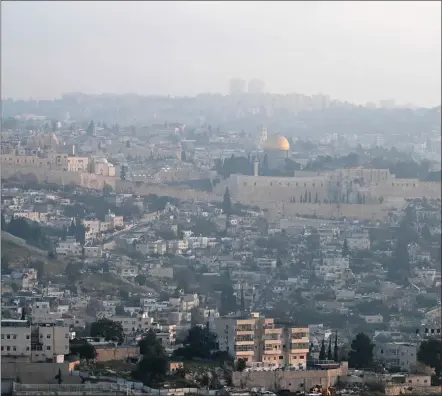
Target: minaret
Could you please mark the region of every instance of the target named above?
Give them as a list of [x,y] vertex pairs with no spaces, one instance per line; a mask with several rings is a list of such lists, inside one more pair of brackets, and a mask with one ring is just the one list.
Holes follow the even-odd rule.
[[254,165],[254,175],[255,177],[259,176],[259,162],[256,158],[253,163]]

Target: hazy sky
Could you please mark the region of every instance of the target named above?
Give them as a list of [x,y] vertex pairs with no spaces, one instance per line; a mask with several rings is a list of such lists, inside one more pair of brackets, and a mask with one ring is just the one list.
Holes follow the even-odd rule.
[[1,97],[29,98],[54,98],[65,92],[78,91],[88,93],[124,93],[190,95],[202,92],[227,92],[229,79],[235,77],[247,79],[261,78],[269,92],[314,94],[325,93],[335,98],[359,103],[394,98],[401,103],[411,102],[420,105],[439,105],[441,100],[441,1],[373,2],[253,2],[91,2],[1,2]]

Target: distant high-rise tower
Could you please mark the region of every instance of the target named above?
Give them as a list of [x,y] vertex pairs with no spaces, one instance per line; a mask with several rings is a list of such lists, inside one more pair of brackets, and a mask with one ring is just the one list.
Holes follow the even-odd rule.
[[234,95],[243,94],[245,93],[246,84],[245,80],[236,78],[231,80],[230,81],[230,87],[229,91],[230,95]]
[[265,89],[265,83],[262,81],[257,79],[253,79],[249,81],[248,86],[248,93],[255,94],[260,94],[264,93]]

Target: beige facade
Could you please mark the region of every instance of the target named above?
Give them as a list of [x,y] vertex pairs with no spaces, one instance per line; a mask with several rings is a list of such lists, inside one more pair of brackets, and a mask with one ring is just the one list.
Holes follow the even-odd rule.
[[149,317],[145,311],[144,313],[139,313],[133,316],[115,316],[110,319],[114,321],[120,323],[123,327],[125,334],[129,334],[133,332],[145,332],[152,328],[154,328],[153,323],[153,318]]
[[25,218],[32,221],[36,221],[36,222],[40,221],[40,213],[38,212],[16,212],[12,215],[16,218]]
[[67,171],[68,169],[67,154],[48,153],[46,157],[33,156],[21,155],[16,155],[13,153],[8,154],[1,154],[1,159],[2,171],[3,167],[12,166],[16,167],[19,166],[29,166],[37,169],[56,170],[62,170]]
[[69,157],[67,158],[68,166],[68,171],[73,172],[88,172],[89,168],[89,158],[87,157]]
[[2,356],[12,356],[24,358],[28,358],[32,361],[45,361],[48,359],[55,359],[57,356],[69,354],[69,327],[51,323],[39,324],[31,326],[30,322],[25,320],[2,320],[1,323],[1,352]]
[[232,373],[232,381],[234,386],[244,389],[256,388],[264,388],[271,391],[286,389],[294,392],[308,390],[313,387],[320,385],[324,388],[336,385],[340,378],[347,376],[348,372],[348,367],[347,362],[343,362],[341,365],[335,368],[316,370],[291,371],[287,370],[263,371],[259,370],[238,372],[236,371]]
[[1,356],[27,357],[31,357],[31,326],[29,322],[25,320],[1,320]]
[[69,328],[65,326],[53,324],[42,324],[37,327],[38,332],[39,342],[37,346],[32,346],[33,352],[33,360],[35,361],[39,360],[44,361],[47,359],[52,359],[60,355],[65,355],[69,354]]
[[265,318],[256,314],[252,314],[252,317],[241,319],[230,317],[219,317],[215,319],[212,325],[214,331],[218,339],[220,350],[229,352],[236,360],[246,358],[248,365],[253,366],[255,362],[267,367],[275,367],[292,366],[306,368],[307,355],[309,348],[309,332],[308,328],[301,328],[277,325],[273,318]]
[[5,160],[2,154],[1,160],[2,178],[6,179],[13,177],[23,180],[27,180],[30,178],[35,179],[39,182],[50,183],[61,185],[68,185],[70,184],[92,189],[102,189],[106,184],[113,188],[115,187],[116,177],[99,175],[83,172],[70,172],[66,170],[56,168],[39,158],[40,164],[24,163],[14,163],[13,161]]

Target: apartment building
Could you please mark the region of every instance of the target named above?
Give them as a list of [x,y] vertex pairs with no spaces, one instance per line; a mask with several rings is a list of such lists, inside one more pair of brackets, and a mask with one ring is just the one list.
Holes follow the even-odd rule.
[[417,363],[417,357],[418,346],[415,344],[396,342],[388,342],[390,343],[376,344],[374,351],[374,358],[386,368],[399,368],[403,371],[410,371]]
[[25,320],[17,320],[10,319],[6,320],[1,320],[1,356],[21,357],[30,358],[31,356],[31,325],[29,321]]
[[308,328],[293,327],[289,325],[280,325],[276,323],[274,319],[262,317],[257,313],[252,313],[250,318],[222,317],[214,318],[210,323],[211,330],[216,334],[220,350],[226,351],[233,356],[235,360],[241,359],[245,359],[249,365],[258,364],[269,367],[279,367],[290,366],[306,369],[307,354],[309,350],[309,332]]
[[153,318],[149,317],[147,312],[141,312],[136,315],[130,316],[115,316],[110,319],[114,321],[120,323],[123,327],[125,334],[129,334],[133,332],[146,332],[151,329],[156,329],[157,327],[154,322]]
[[33,221],[39,222],[40,220],[40,213],[38,212],[22,211],[24,212],[16,212],[13,214],[14,218],[23,218]]
[[113,213],[108,213],[105,217],[105,222],[107,222],[111,224],[111,229],[113,229],[124,226],[123,216],[117,216]]
[[162,255],[166,253],[167,253],[167,244],[165,241],[161,240],[156,240],[158,241],[148,241],[137,243],[135,247],[136,251],[140,253],[145,255],[156,254]]
[[4,356],[27,359],[34,362],[44,362],[48,360],[60,362],[60,360],[64,360],[64,355],[69,354],[69,328],[61,321],[32,325],[28,320],[14,320],[8,319],[1,321],[1,355]]
[[81,256],[83,253],[83,249],[81,245],[81,243],[75,241],[75,239],[68,239],[65,241],[60,241],[57,246],[55,250],[57,254],[57,255],[68,256]]

